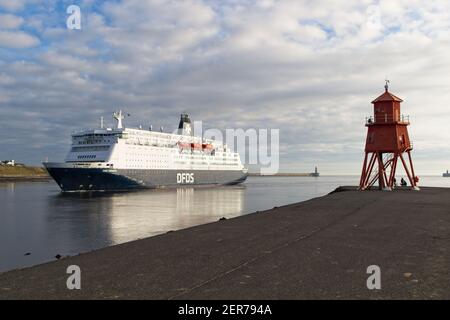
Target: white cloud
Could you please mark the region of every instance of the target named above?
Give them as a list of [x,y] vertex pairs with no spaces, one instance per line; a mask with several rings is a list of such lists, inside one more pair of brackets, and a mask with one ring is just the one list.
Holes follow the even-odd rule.
[[24,8],[26,3],[27,3],[27,0],[0,0],[0,8],[4,8],[4,9],[12,11],[16,11],[20,10]]
[[14,83],[14,79],[12,77],[5,74],[0,73],[0,85],[9,85]]
[[23,24],[24,19],[22,17],[10,14],[0,14],[0,29],[15,29],[19,27]]
[[20,31],[0,31],[0,46],[3,47],[20,49],[25,48],[33,47],[39,45],[39,40],[35,37],[24,32]]

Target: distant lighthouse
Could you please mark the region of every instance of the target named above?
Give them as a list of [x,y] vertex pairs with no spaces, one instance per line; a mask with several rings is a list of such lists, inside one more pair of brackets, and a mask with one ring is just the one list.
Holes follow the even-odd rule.
[[[366,126],[368,129],[365,148],[365,153],[359,187],[359,190],[365,190],[371,188],[378,180],[378,187],[382,190],[392,190],[395,183],[395,176],[397,165],[399,159],[404,168],[408,178],[409,182],[413,189],[418,190],[417,182],[419,181],[415,174],[411,155],[412,145],[408,134],[409,116],[400,115],[400,105],[403,100],[389,92],[388,83],[390,82],[386,79],[385,92],[373,101],[374,109],[374,115],[366,119]],[[407,159],[404,158],[406,153]]]

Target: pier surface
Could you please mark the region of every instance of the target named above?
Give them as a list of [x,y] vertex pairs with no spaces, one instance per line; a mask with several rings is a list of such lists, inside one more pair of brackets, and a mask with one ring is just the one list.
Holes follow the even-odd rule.
[[[390,192],[372,191],[359,192],[353,191],[335,192],[326,196],[270,210],[135,241],[33,267],[0,274],[0,299],[208,299],[424,299],[450,299],[450,189],[438,188],[423,188],[419,192],[398,190]],[[66,286],[68,265],[78,265],[81,269],[81,290],[68,290]],[[369,290],[366,285],[369,265],[378,265],[381,270],[381,290]]]

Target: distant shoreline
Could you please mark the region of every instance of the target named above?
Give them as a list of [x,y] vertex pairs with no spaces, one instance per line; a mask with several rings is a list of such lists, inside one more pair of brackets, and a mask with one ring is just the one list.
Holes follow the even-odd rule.
[[0,168],[0,182],[4,182],[27,181],[43,181],[50,180],[50,177],[47,172],[43,167],[16,166],[1,165]]
[[22,181],[27,182],[50,181],[52,177],[48,176],[0,176],[0,182],[20,182]]

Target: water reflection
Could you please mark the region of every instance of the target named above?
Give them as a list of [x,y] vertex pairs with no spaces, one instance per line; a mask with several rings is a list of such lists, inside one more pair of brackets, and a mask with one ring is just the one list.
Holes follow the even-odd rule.
[[185,188],[166,190],[151,190],[121,193],[63,194],[59,192],[57,186],[51,183],[15,183],[0,183],[0,202],[3,206],[0,210],[0,271],[31,265],[54,259],[55,254],[72,255],[111,245],[129,241],[217,220],[222,217],[231,217],[243,214],[243,209],[246,187],[242,186],[191,189]]
[[[217,220],[222,216],[230,217],[242,214],[243,210],[244,196],[246,190],[245,186],[204,189],[182,188],[174,190],[153,190],[134,192],[106,194],[58,195],[48,202],[48,225],[58,225],[58,229],[73,239],[69,241],[94,241],[94,246],[120,243],[161,233]],[[89,243],[83,243],[84,248]]]
[[[340,177],[325,176],[320,178],[306,177],[249,178],[244,185],[215,188],[160,190],[149,190],[136,192],[116,193],[79,194],[67,195],[61,194],[57,185],[53,182],[0,182],[0,272],[23,266],[27,266],[52,260],[56,254],[72,255],[115,244],[146,237],[199,224],[215,221],[222,217],[231,217],[308,199],[326,194],[340,185],[357,185],[359,176]],[[421,177],[422,185],[450,187],[450,179],[439,177]]]
[[[107,243],[120,243],[157,234],[171,230],[176,230],[216,220],[224,215],[228,217],[241,214],[245,187],[233,187],[232,188],[198,189],[156,190],[144,192],[114,194],[110,196],[102,196],[100,206],[96,198],[91,198],[84,210],[85,214],[96,216],[90,229],[98,227],[97,219],[101,218],[105,230],[96,230],[103,233],[100,237]],[[76,233],[80,226],[75,226]]]

